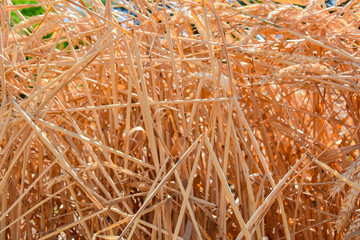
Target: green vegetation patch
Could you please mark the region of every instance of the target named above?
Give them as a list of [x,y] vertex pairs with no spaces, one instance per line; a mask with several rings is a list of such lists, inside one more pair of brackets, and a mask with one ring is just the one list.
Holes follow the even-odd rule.
[[[23,16],[28,17],[30,17],[36,15],[40,15],[44,13],[45,11],[41,6],[38,6],[34,7],[30,7],[22,9],[19,10]],[[15,5],[35,4],[36,4],[40,3],[38,1],[26,0],[14,0],[11,2]],[[11,13],[11,17],[15,23],[17,23],[21,21],[21,20],[13,10]]]

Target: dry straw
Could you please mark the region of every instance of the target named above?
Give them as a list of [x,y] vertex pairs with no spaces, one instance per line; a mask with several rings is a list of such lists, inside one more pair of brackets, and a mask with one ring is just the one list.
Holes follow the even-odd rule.
[[[359,51],[358,26],[360,11],[358,1],[338,1],[338,5],[328,9],[323,1],[285,0],[258,3],[230,1],[195,0],[191,1],[99,1],[40,1],[36,4],[14,5],[8,0],[0,4],[0,226],[0,239],[300,239],[359,239],[359,160],[360,128]],[[45,11],[41,16],[24,17],[21,10],[40,5]]]

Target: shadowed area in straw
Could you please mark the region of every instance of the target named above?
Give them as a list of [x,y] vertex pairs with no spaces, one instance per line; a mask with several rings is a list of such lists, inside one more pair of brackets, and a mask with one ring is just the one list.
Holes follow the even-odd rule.
[[338,1],[331,6],[323,1],[288,0],[255,2],[251,1],[126,1],[74,0],[42,1],[2,1],[0,8],[0,240],[11,239],[357,239],[359,234],[360,153],[359,36],[360,5],[358,1]]

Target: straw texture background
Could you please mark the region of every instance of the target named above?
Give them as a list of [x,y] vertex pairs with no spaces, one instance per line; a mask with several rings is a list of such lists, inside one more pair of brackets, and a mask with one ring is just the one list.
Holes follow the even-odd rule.
[[264,1],[260,3],[201,0],[195,1],[78,1],[66,0],[37,2],[45,10],[41,16],[24,17],[21,11],[35,5],[14,5],[6,0],[1,2],[0,81],[0,240],[11,239],[356,239],[359,234],[360,218],[358,197],[360,192],[360,139],[359,40],[360,4],[357,0],[339,1],[331,8],[326,8],[324,1]]

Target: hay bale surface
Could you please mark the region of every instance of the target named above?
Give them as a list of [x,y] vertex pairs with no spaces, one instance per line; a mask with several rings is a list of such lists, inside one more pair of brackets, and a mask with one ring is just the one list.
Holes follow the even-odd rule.
[[[41,1],[34,4],[13,5],[10,1],[2,1],[0,12],[1,37],[0,42],[0,239],[292,239],[347,239],[358,236],[360,179],[360,151],[359,30],[360,5],[358,1],[339,1],[329,9],[323,1],[284,0],[277,3],[267,0],[260,3],[198,0],[190,1]],[[24,16],[25,10],[40,6],[41,15]]]

